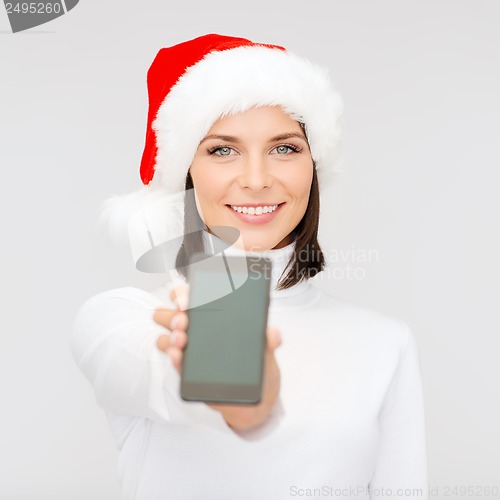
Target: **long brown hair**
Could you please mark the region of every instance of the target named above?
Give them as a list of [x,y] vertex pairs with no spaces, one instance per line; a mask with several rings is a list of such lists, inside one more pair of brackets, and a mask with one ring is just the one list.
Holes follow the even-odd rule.
[[[278,281],[277,289],[282,290],[293,286],[298,283],[314,276],[323,270],[325,263],[324,256],[317,239],[320,209],[320,198],[316,167],[313,162],[313,175],[307,208],[304,215],[292,233],[296,242],[294,252],[285,270],[289,269],[288,275]],[[186,270],[190,256],[196,252],[205,253],[202,234],[202,230],[208,229],[199,215],[193,196],[185,197],[184,234],[183,242],[177,255],[175,264],[177,271],[187,279]],[[190,172],[187,173],[185,185],[185,192],[193,192],[194,186]]]

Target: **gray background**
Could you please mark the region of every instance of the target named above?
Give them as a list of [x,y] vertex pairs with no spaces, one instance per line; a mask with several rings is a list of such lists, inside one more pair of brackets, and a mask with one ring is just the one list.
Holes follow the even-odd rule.
[[91,389],[70,358],[68,343],[71,324],[80,303],[99,291],[127,284],[148,288],[162,282],[162,276],[147,276],[134,270],[129,250],[112,245],[96,225],[99,202],[109,194],[133,191],[140,186],[138,170],[144,139],[147,107],[146,72],[158,49],[205,33],[216,32],[279,44],[328,66],[345,101],[345,174],[323,195],[321,241],[326,251],[375,250],[379,259],[366,263],[354,263],[364,271],[364,279],[336,278],[318,284],[342,298],[382,310],[409,322],[420,348],[426,403],[430,478],[434,498],[446,498],[444,488],[459,485],[491,486],[500,484],[499,321],[499,186],[500,38],[498,1],[354,1],[342,0],[222,2],[83,1],[66,15],[26,33],[11,34],[5,10],[0,9],[0,134],[2,254],[2,300],[0,362],[1,425],[0,438],[0,498],[12,500],[118,500],[119,486],[115,473],[117,455],[104,413],[96,406]]

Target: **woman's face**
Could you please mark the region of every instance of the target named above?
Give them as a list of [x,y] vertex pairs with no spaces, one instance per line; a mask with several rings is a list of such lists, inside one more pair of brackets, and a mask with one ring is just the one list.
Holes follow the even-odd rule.
[[215,122],[199,145],[190,168],[199,214],[209,229],[214,226],[230,226],[240,230],[240,238],[234,245],[247,250],[260,251],[286,246],[293,240],[291,233],[303,217],[307,207],[313,175],[313,163],[307,141],[300,125],[278,106],[252,108],[248,111],[225,117]]

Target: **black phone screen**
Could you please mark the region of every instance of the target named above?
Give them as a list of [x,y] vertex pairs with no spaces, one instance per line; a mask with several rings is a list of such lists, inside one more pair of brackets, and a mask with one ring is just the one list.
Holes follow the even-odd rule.
[[187,400],[250,404],[259,402],[261,394],[269,296],[271,261],[258,257],[239,257],[221,255],[198,261],[190,267],[190,283],[188,345],[184,352],[181,376],[181,396]]

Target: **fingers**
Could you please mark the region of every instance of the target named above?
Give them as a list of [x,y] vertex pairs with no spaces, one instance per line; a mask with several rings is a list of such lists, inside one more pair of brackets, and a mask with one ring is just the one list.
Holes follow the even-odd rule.
[[158,349],[161,351],[166,352],[167,350],[170,346],[170,339],[168,335],[161,335],[157,340],[156,344]]
[[175,368],[180,374],[181,368],[183,352],[180,349],[176,348],[171,348],[168,352],[168,353],[173,364]]
[[156,344],[158,349],[164,352],[168,352],[168,350],[172,348],[183,349],[187,346],[187,335],[185,331],[178,330],[174,330],[170,335],[162,335],[157,339]]
[[163,326],[171,331],[176,330],[174,329],[186,330],[188,325],[188,317],[186,313],[182,311],[166,309],[167,308],[159,308],[154,312],[153,319],[155,322]]
[[179,339],[176,335],[174,342],[166,335],[161,335],[157,340],[157,347],[168,355],[177,371],[180,372],[181,366],[182,361],[183,351],[180,345],[184,341],[179,341]]
[[179,309],[158,308],[153,315],[153,320],[158,324],[170,330],[171,334],[160,335],[156,342],[157,348],[169,356],[175,369],[180,372],[182,363],[183,351],[187,344],[187,336],[186,332],[188,325],[188,317],[186,312],[184,312],[187,308],[188,286],[180,285],[171,291],[170,296],[172,301],[178,305]]
[[158,349],[166,353],[170,358],[177,371],[180,372],[183,354],[183,351],[187,344],[187,336],[184,330],[175,330],[169,335],[161,335],[157,340],[156,344]]

